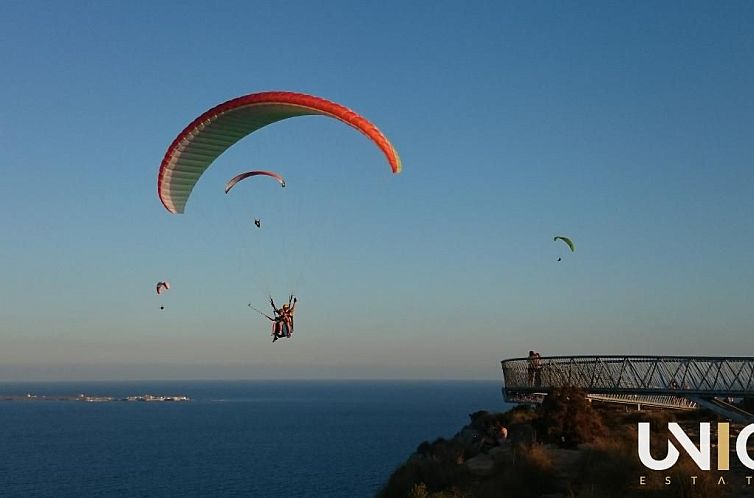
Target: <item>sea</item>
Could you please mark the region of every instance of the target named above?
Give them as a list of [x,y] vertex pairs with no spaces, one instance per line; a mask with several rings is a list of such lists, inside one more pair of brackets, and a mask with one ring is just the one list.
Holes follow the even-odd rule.
[[500,382],[488,381],[238,381],[67,383],[0,383],[0,395],[96,395],[122,397],[145,394],[190,396],[190,402],[0,401],[0,497],[213,497],[218,496],[271,497],[374,497],[396,467],[406,460],[422,441],[454,436],[469,420],[468,414],[479,410],[502,411],[510,407],[503,402]]

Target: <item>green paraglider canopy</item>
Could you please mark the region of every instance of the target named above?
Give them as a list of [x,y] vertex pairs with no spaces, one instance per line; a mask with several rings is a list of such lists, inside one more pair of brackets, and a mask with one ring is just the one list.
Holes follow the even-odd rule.
[[575,247],[573,243],[568,237],[562,236],[555,236],[553,240],[554,241],[561,240],[566,244],[567,244],[571,251],[571,252],[575,252]]

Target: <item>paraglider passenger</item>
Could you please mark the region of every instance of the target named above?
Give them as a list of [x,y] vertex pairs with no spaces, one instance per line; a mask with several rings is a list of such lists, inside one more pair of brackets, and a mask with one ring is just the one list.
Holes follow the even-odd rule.
[[280,338],[285,337],[290,338],[292,335],[294,327],[293,318],[297,298],[291,294],[288,303],[279,308],[275,305],[274,301],[270,296],[270,303],[272,307],[274,315],[273,324],[273,342]]
[[283,332],[286,337],[290,338],[293,332],[294,326],[293,320],[297,299],[294,295],[290,295],[288,304],[284,304],[280,311],[280,315],[283,320]]
[[282,331],[283,325],[282,309],[278,309],[274,302],[273,298],[270,296],[270,302],[273,312],[273,317],[268,317],[272,322],[272,330],[273,342],[284,336]]
[[282,331],[283,319],[281,316],[277,315],[273,318],[265,315],[272,323],[272,330],[273,342],[277,341],[279,338],[283,337]]

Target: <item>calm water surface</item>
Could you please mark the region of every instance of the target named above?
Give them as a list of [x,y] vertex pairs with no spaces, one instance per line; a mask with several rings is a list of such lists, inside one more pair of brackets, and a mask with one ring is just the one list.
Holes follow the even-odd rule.
[[188,403],[148,403],[130,402],[88,403],[73,401],[0,401],[0,496],[130,496],[368,497],[374,495],[396,467],[424,440],[451,436],[468,421],[468,413],[482,409],[505,410],[498,382],[293,381],[7,384],[0,383],[0,395],[30,393],[57,395],[96,394],[122,396],[138,394],[185,394],[193,399]]

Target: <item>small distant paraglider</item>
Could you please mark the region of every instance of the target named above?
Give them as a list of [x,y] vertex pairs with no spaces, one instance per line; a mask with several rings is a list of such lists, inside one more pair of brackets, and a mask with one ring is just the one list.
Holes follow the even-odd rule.
[[[156,285],[156,291],[157,295],[161,295],[168,291],[170,288],[170,283],[166,281],[159,281]],[[165,307],[161,305],[159,309],[164,311]]]
[[[553,241],[561,240],[570,248],[571,252],[575,252],[575,247],[573,243],[570,238],[563,236],[554,236]],[[558,257],[557,260],[558,262],[562,261],[562,257]]]
[[268,171],[249,171],[237,175],[230,180],[226,183],[225,192],[226,194],[239,182],[245,179],[255,176],[268,176],[276,180],[284,188],[286,185],[285,179],[280,175],[274,172]]
[[[256,176],[268,176],[276,180],[283,188],[286,186],[285,179],[280,175],[274,172],[268,171],[249,171],[237,175],[227,182],[225,189],[226,194],[239,182],[248,178]],[[255,218],[254,220],[254,224],[257,228],[261,228],[261,219]]]

